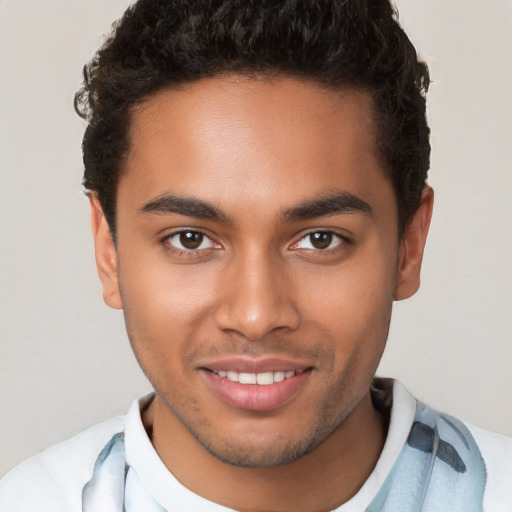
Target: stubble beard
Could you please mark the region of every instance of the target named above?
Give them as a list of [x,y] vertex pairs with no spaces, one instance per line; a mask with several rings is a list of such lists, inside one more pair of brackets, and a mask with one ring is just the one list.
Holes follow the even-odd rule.
[[[180,403],[180,407],[176,407],[173,400],[164,392],[152,383],[159,397],[168,409],[181,423],[202,447],[219,461],[236,467],[251,468],[264,468],[280,466],[294,462],[308,454],[316,448],[332,434],[344,421],[359,401],[358,397],[353,403],[347,404],[340,392],[341,388],[346,387],[340,384],[330,391],[323,401],[323,405],[314,413],[308,412],[312,419],[311,424],[294,439],[290,440],[286,434],[282,433],[273,440],[263,445],[256,445],[249,440],[245,441],[239,436],[235,439],[230,439],[216,433],[207,418],[200,416],[199,405],[192,403]],[[195,418],[184,417],[179,411],[195,411]]]
[[[346,368],[342,375],[338,376],[335,384],[331,384],[320,405],[313,410],[302,411],[311,418],[307,425],[297,426],[293,434],[300,428],[298,435],[288,435],[284,432],[279,433],[271,440],[261,443],[253,442],[254,437],[245,438],[239,433],[235,438],[231,438],[216,429],[202,411],[199,403],[193,397],[173,396],[165,390],[165,386],[160,384],[159,379],[147,372],[143,359],[139,355],[136,345],[129,336],[136,357],[142,370],[152,385],[157,395],[168,410],[206,451],[218,460],[232,466],[244,468],[270,468],[292,463],[310,453],[339,428],[357,405],[369,388],[373,375],[369,376],[369,383],[354,382],[354,378],[359,372],[353,373],[352,369]],[[347,394],[347,390],[355,390],[360,389],[361,393]],[[279,414],[279,412],[255,413],[258,414]],[[259,421],[256,415],[254,421]]]
[[[200,404],[190,397],[172,396],[164,390],[165,386],[160,384],[159,379],[146,370],[143,357],[140,357],[138,347],[126,321],[128,337],[134,353],[139,365],[150,382],[159,398],[191,435],[207,452],[220,461],[233,466],[247,468],[262,468],[279,466],[291,463],[305,456],[315,449],[340,427],[357,405],[369,388],[382,353],[381,351],[374,368],[357,368],[358,364],[354,361],[346,367],[333,384],[329,385],[321,403],[313,410],[302,411],[310,417],[308,425],[300,427],[303,431],[292,439],[283,432],[272,440],[265,443],[255,444],[239,435],[234,439],[230,439],[214,428],[206,416],[202,413]],[[323,353],[323,357],[332,363],[335,354],[328,355],[322,347],[318,347],[315,353]],[[387,318],[387,328],[382,347],[382,351],[387,337],[391,315],[391,310]],[[363,382],[358,378],[363,374],[367,375],[368,382]],[[259,420],[255,416],[255,423]],[[352,389],[352,393],[346,392]]]

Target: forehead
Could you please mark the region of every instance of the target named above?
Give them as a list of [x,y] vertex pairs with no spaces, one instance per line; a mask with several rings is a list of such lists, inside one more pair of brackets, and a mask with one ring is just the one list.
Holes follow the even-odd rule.
[[289,78],[263,79],[229,76],[203,80],[179,88],[160,92],[146,101],[133,112],[130,136],[130,149],[120,181],[118,199],[124,198],[135,204],[164,193],[199,196],[219,205],[243,197],[245,207],[260,207],[264,202],[284,206],[333,188],[376,199],[383,190],[389,191],[390,185],[381,165],[375,141],[375,130],[372,112],[372,99],[369,93],[356,89],[331,90],[310,82]]

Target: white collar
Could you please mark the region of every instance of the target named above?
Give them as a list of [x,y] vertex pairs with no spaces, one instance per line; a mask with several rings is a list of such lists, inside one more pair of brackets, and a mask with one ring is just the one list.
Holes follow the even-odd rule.
[[[182,485],[167,468],[155,450],[142,423],[141,412],[155,396],[151,394],[133,402],[126,417],[125,440],[126,460],[155,500],[168,511],[193,512],[226,512],[232,510],[203,498]],[[372,502],[390,472],[407,440],[415,415],[416,401],[399,381],[385,381],[376,380],[377,385],[385,385],[391,382],[393,396],[388,434],[379,459],[372,473],[355,496],[338,508],[335,512],[349,512],[365,510]]]

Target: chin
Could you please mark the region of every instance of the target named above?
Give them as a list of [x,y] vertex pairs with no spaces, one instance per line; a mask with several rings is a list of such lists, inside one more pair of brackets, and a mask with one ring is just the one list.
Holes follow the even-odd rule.
[[201,444],[209,453],[222,462],[236,467],[255,468],[264,468],[280,466],[291,463],[308,454],[318,443],[314,444],[310,443],[306,440],[293,444],[289,443],[278,446],[274,443],[264,446],[260,446],[255,443],[251,445],[250,442],[240,443],[233,443],[228,441],[222,446],[218,446],[218,442],[213,447],[211,443],[207,443],[197,439]]
[[329,437],[342,421],[338,417],[334,420],[325,415],[318,414],[314,417],[321,420],[316,424],[297,426],[278,431],[278,426],[271,423],[250,432],[242,428],[225,437],[229,429],[207,427],[203,422],[200,428],[196,428],[179,418],[182,423],[203,448],[220,461],[236,467],[255,468],[264,468],[280,466],[292,463],[308,454]]

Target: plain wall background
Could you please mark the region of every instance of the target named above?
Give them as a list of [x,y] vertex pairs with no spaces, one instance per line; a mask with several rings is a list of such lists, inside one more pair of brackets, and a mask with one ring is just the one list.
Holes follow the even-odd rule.
[[[80,145],[84,124],[73,112],[72,98],[81,81],[81,68],[101,42],[111,22],[122,14],[128,0],[0,0],[0,264],[0,476],[22,459],[97,422],[125,412],[133,399],[151,389],[131,354],[121,314],[104,306],[95,268],[88,222],[88,206],[80,188],[82,169]],[[488,429],[512,434],[512,200],[512,167],[511,144],[512,110],[510,50],[512,46],[512,2],[508,0],[397,0],[402,23],[430,67],[433,82],[429,96],[429,119],[433,134],[431,182],[436,191],[435,212],[425,258],[422,289],[413,299],[396,305],[389,342],[379,373],[398,378],[420,399]]]

